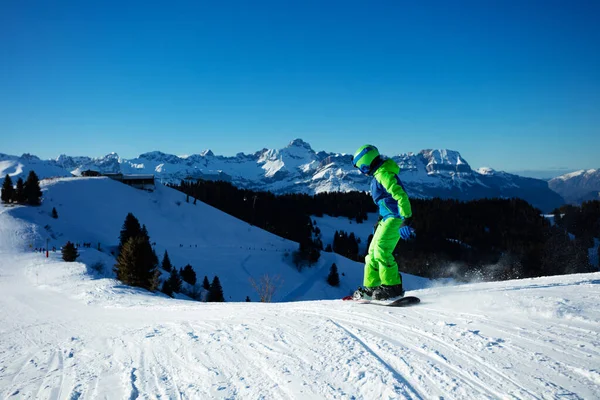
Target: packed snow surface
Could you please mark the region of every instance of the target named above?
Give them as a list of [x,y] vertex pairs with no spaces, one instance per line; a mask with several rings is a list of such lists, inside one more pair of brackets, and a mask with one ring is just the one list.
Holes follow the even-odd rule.
[[600,273],[456,286],[441,286],[410,292],[423,300],[420,305],[410,308],[390,308],[336,300],[277,303],[203,303],[173,299],[132,288],[91,273],[87,261],[108,256],[93,249],[81,249],[81,262],[63,263],[54,252],[49,257],[23,250],[25,244],[36,234],[37,225],[0,212],[0,397],[12,399],[148,399],[153,398],[186,399],[226,398],[231,399],[481,399],[598,398],[600,393]]

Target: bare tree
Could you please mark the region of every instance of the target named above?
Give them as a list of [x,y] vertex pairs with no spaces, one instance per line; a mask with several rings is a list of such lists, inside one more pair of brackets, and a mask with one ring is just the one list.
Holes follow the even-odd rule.
[[252,277],[248,278],[252,286],[256,292],[259,296],[261,302],[265,302],[267,303],[271,302],[274,295],[277,289],[282,285],[283,281],[279,275],[274,276],[270,276],[265,274],[256,282]]

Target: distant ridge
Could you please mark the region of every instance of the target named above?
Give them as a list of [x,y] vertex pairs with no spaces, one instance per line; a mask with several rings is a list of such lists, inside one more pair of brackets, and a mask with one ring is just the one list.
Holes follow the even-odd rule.
[[[369,178],[360,174],[352,165],[352,155],[321,151],[317,152],[306,142],[301,139],[295,139],[282,149],[263,149],[251,154],[240,153],[232,157],[219,156],[208,150],[192,155],[178,156],[156,151],[144,153],[133,159],[122,159],[114,152],[100,158],[61,156],[53,160],[43,160],[31,155],[16,156],[0,155],[0,175],[22,176],[32,169],[42,178],[49,177],[79,175],[87,169],[104,173],[153,174],[159,182],[178,182],[182,180],[215,179],[228,181],[239,187],[276,193],[305,193],[312,194],[335,191],[368,191]],[[565,203],[563,198],[549,188],[548,182],[484,168],[474,170],[458,151],[443,149],[427,149],[416,153],[390,155],[401,168],[401,177],[410,195],[423,198],[439,197],[467,200],[489,197],[520,197],[546,212]]]

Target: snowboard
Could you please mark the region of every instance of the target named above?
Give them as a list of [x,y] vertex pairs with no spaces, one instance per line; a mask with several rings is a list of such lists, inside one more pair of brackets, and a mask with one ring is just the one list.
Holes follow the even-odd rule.
[[342,299],[348,301],[354,301],[363,304],[372,304],[381,306],[396,307],[405,307],[415,305],[420,303],[420,298],[413,296],[407,296],[393,301],[377,300],[354,300],[351,296],[347,296]]

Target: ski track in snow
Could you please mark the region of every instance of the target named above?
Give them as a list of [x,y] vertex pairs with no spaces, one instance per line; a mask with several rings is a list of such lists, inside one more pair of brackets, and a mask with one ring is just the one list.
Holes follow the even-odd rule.
[[[98,283],[76,272],[77,263],[67,264],[35,254],[3,254],[0,263],[1,316],[0,341],[0,397],[11,399],[159,398],[180,399],[211,398],[292,399],[431,399],[492,399],[599,398],[600,323],[594,306],[600,292],[600,274],[431,289],[416,292],[425,301],[416,307],[389,310],[358,303],[335,301],[320,301],[267,304],[250,303],[208,304],[164,299],[142,294],[102,294],[112,301],[85,302],[79,294],[57,290],[52,279],[69,280],[82,279],[92,288]],[[551,315],[545,312],[552,304],[559,305]]]

